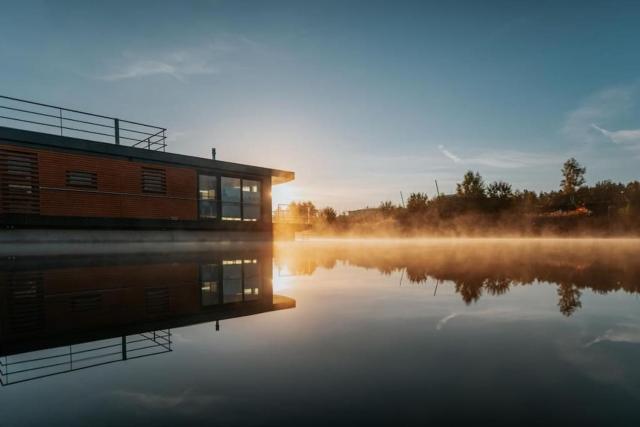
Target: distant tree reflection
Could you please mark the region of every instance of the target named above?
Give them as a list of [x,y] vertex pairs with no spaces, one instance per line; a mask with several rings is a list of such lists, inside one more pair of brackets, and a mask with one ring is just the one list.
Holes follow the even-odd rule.
[[513,287],[544,283],[556,284],[557,288],[559,312],[569,317],[580,308],[582,291],[586,289],[602,294],[615,291],[640,293],[640,265],[637,261],[640,251],[640,243],[629,241],[535,241],[518,240],[498,242],[483,241],[435,242],[426,244],[390,243],[376,245],[370,244],[349,243],[309,245],[303,247],[288,245],[276,249],[276,263],[286,264],[291,273],[312,275],[319,266],[330,269],[339,263],[368,268],[374,268],[384,275],[404,270],[404,276],[410,283],[424,284],[431,280],[435,282],[453,282],[456,291],[467,305],[479,300],[483,294],[494,296],[504,295]]
[[576,310],[582,306],[580,299],[581,293],[577,288],[571,285],[561,284],[557,289],[557,293],[560,298],[558,302],[558,306],[561,313],[566,316],[571,316]]

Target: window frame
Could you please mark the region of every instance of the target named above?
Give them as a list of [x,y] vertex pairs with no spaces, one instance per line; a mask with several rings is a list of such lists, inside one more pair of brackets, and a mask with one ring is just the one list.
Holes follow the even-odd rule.
[[[262,189],[263,185],[262,180],[256,179],[245,178],[241,178],[241,222],[258,222],[262,220],[262,208],[263,200],[262,193],[263,193]],[[244,182],[246,181],[252,181],[257,183],[258,187],[259,203],[247,203],[247,205],[251,205],[259,207],[259,212],[257,218],[253,219],[249,219],[245,218]]]
[[[198,219],[204,221],[216,221],[228,223],[259,223],[264,222],[264,211],[263,207],[265,199],[264,195],[265,193],[264,176],[241,175],[232,173],[228,174],[227,173],[213,172],[204,169],[197,171],[197,180],[196,197],[198,201]],[[223,207],[222,192],[222,178],[240,179],[240,199],[239,203],[240,211],[240,218],[237,220],[231,220],[223,219],[222,214]],[[217,182],[216,191],[216,196],[217,218],[204,218],[200,217],[200,175],[205,175],[215,177]],[[260,213],[257,220],[244,220],[244,195],[242,189],[245,180],[258,182],[259,187],[260,203],[256,205],[260,207]]]
[[[221,200],[220,195],[221,187],[220,176],[217,174],[208,173],[204,172],[198,172],[197,177],[197,192],[198,214],[198,219],[205,221],[216,221],[221,219],[221,208],[220,210]],[[211,177],[216,180],[215,190],[216,196],[213,200],[214,204],[215,208],[215,217],[203,217],[201,214],[201,202],[204,200],[212,200],[212,199],[200,199],[201,187],[201,182],[200,178],[203,176]]]
[[[243,222],[243,212],[242,203],[243,199],[242,188],[243,177],[224,175],[220,175],[220,183],[221,188],[220,197],[220,209],[221,213],[220,217],[221,221],[232,222]],[[232,219],[225,219],[224,214],[223,216],[225,202],[223,199],[222,182],[225,178],[239,181],[239,201],[235,202],[227,201],[226,203],[230,205],[237,203],[239,208],[239,217]]]

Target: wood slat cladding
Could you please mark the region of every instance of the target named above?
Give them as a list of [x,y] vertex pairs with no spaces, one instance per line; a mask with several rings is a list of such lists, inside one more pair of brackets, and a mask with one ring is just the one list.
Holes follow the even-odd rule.
[[6,286],[7,292],[8,317],[6,321],[8,332],[17,334],[27,332],[39,331],[43,328],[44,322],[44,297],[43,278],[41,272],[15,272],[0,276],[0,283]]
[[71,312],[76,313],[90,312],[94,312],[99,311],[102,307],[102,296],[99,292],[95,294],[89,294],[73,296],[70,300],[71,304]]
[[97,174],[92,172],[74,171],[66,171],[66,185],[70,187],[84,188],[93,189],[97,189]]
[[147,314],[156,314],[165,313],[169,312],[170,306],[170,295],[169,288],[146,288],[145,291],[145,305]]
[[40,197],[38,155],[32,152],[2,149],[0,147],[0,213],[40,214]]
[[142,169],[142,190],[144,193],[165,194],[167,189],[166,184],[166,173],[164,169],[161,169],[144,167]]
[[[0,190],[0,214],[19,214],[28,213],[54,217],[75,217],[180,220],[197,220],[197,171],[189,168],[141,163],[127,159],[26,147],[16,147],[0,142],[0,152],[18,152],[32,160],[29,164],[36,168],[31,180],[31,197],[28,212],[24,209],[18,211],[14,203],[12,210],[4,209],[3,194]],[[156,187],[164,188],[164,193],[152,193],[142,192],[142,170],[162,171],[158,180],[158,173],[154,175]],[[85,175],[81,177],[76,173],[95,174],[95,187],[71,185],[94,183],[93,175]],[[0,184],[4,185],[1,173],[5,168],[1,166],[7,162],[0,162]]]

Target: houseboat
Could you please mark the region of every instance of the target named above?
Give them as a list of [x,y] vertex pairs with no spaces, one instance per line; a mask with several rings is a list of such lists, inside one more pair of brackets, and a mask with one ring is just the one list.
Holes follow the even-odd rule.
[[166,152],[167,136],[164,128],[0,95],[0,226],[0,243],[60,241],[124,241],[263,240],[272,238],[271,187],[294,179],[293,172],[216,160],[214,148],[210,159]]

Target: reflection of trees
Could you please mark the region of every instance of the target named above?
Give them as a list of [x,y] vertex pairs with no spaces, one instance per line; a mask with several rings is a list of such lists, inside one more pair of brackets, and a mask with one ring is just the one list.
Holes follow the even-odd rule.
[[482,289],[483,281],[478,279],[469,281],[463,279],[458,281],[454,281],[456,291],[460,294],[463,300],[467,304],[478,301],[482,293]]
[[483,286],[487,290],[489,294],[494,295],[501,295],[507,293],[510,288],[511,282],[512,281],[505,277],[501,277],[497,278],[487,278]]
[[[425,270],[421,268],[417,268],[414,266],[407,266],[406,269],[407,276],[410,281],[414,283],[421,283],[426,282],[428,278],[428,274]],[[386,266],[386,270],[390,270],[390,268]],[[396,269],[391,269],[392,271]]]
[[[276,262],[284,262],[295,274],[312,274],[317,266],[332,268],[338,262],[366,268],[374,268],[384,274],[405,269],[408,280],[414,283],[424,283],[430,280],[454,282],[456,291],[467,304],[478,301],[483,294],[498,296],[506,293],[514,286],[523,286],[541,282],[558,285],[559,310],[568,317],[581,307],[580,297],[584,288],[602,294],[614,291],[640,293],[640,263],[636,263],[640,250],[640,243],[591,241],[576,242],[510,241],[495,243],[466,241],[465,243],[432,243],[423,245],[401,244],[361,245],[352,243],[309,245],[301,248],[294,245],[276,249]],[[301,265],[313,265],[314,268],[294,268]]]
[[557,292],[560,298],[558,302],[558,306],[560,311],[563,315],[568,316],[572,315],[576,310],[582,306],[580,299],[581,293],[578,289],[573,286],[569,286],[564,284],[562,284],[557,288]]

